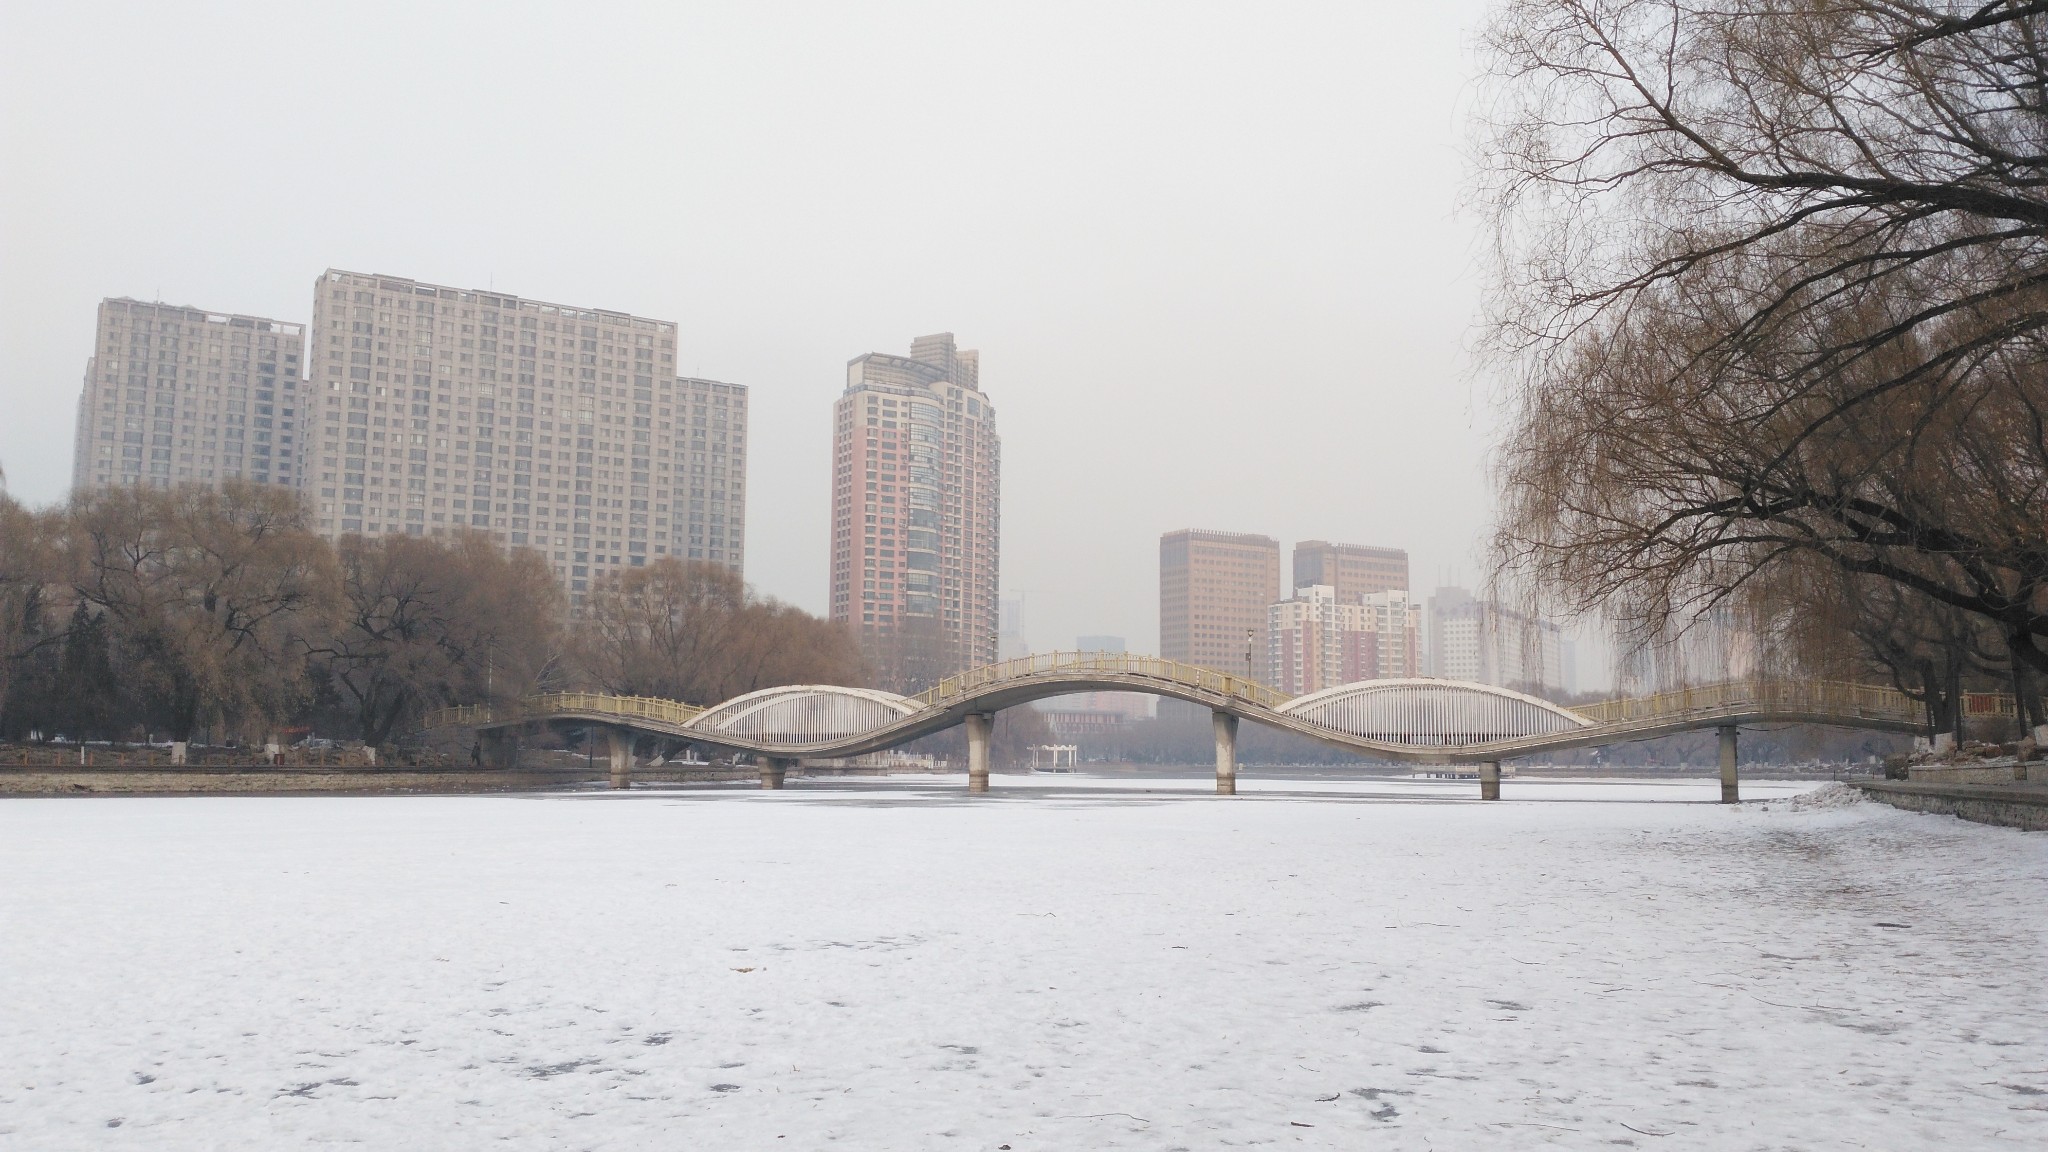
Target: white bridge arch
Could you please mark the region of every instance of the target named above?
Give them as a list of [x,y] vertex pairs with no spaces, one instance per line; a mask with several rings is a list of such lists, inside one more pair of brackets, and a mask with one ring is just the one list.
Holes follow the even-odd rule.
[[1279,714],[1368,741],[1407,746],[1461,746],[1554,735],[1592,726],[1592,720],[1547,701],[1494,686],[1471,682],[1426,678],[1370,680],[1333,687],[1289,700],[1273,710]]
[[696,716],[684,727],[704,734],[737,737],[759,744],[811,745],[856,737],[889,726],[918,711],[918,704],[905,697],[884,691],[825,685],[793,685],[760,690],[737,697]]

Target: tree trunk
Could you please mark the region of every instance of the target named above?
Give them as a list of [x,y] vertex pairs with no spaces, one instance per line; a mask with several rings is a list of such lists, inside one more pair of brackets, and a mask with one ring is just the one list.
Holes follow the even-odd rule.
[[2019,730],[2017,738],[2028,738],[2038,723],[2039,706],[2032,665],[2035,654],[2031,633],[2023,630],[2008,631],[2010,678],[2014,699],[2016,724]]
[[185,687],[177,693],[170,719],[170,735],[173,743],[189,743],[200,713],[200,704],[196,691]]
[[2019,727],[2018,740],[2032,740],[2038,748],[2048,730],[2048,715],[2044,715],[2044,703],[2040,695],[2036,666],[2039,654],[2031,632],[2020,631],[2009,641],[2013,648],[2010,658],[2015,706],[2015,718]]

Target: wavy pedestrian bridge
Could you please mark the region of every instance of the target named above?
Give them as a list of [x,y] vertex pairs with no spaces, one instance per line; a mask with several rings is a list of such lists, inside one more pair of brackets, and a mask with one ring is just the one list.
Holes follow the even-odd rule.
[[1093,691],[1141,692],[1205,707],[1213,714],[1217,792],[1235,793],[1237,728],[1247,720],[1368,757],[1423,764],[1478,764],[1482,798],[1497,799],[1500,762],[1561,750],[1634,741],[1707,728],[1719,730],[1723,800],[1736,800],[1736,733],[1743,724],[1804,723],[1912,733],[1925,727],[1920,705],[1895,689],[1826,681],[1739,681],[1571,708],[1491,685],[1432,678],[1363,681],[1292,698],[1248,678],[1175,661],[1114,653],[1065,652],[1009,660],[954,676],[915,696],[829,685],[796,685],[759,690],[707,708],[661,699],[574,692],[532,696],[510,706],[467,706],[439,710],[426,717],[424,727],[474,727],[494,763],[510,762],[520,733],[551,727],[594,729],[606,735],[614,787],[629,785],[635,745],[642,740],[678,742],[714,751],[751,754],[760,762],[762,787],[778,788],[798,760],[849,757],[883,751],[958,725],[967,730],[969,791],[987,790],[991,723],[996,712],[1046,698]]

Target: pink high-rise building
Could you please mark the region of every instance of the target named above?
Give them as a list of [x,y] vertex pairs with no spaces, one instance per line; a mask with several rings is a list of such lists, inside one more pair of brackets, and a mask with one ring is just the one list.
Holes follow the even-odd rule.
[[999,619],[998,600],[1000,443],[991,406],[978,388],[978,352],[957,349],[950,332],[914,339],[909,357],[872,352],[849,361],[847,387],[835,406],[830,617],[853,630],[888,686],[900,689],[919,687],[949,673],[995,661]]

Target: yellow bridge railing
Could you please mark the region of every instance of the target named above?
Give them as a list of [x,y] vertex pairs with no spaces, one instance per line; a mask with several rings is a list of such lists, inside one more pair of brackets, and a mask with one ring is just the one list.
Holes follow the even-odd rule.
[[1213,692],[1273,709],[1292,697],[1247,677],[1224,673],[1205,667],[1160,658],[1117,653],[1073,651],[1036,654],[974,669],[945,679],[912,699],[924,708],[938,706],[983,687],[1038,675],[1069,673],[1100,673],[1138,676]]
[[1835,681],[1766,680],[1729,682],[1685,688],[1651,695],[1576,706],[1570,709],[1598,723],[1664,719],[1698,713],[1754,706],[1791,712],[1913,723],[1924,719],[1924,706],[1896,689]]
[[704,708],[661,698],[617,695],[589,692],[561,692],[530,696],[506,705],[471,705],[446,707],[427,713],[422,719],[422,727],[473,726],[538,719],[569,713],[602,715],[628,719],[648,719],[681,725],[704,713]]

